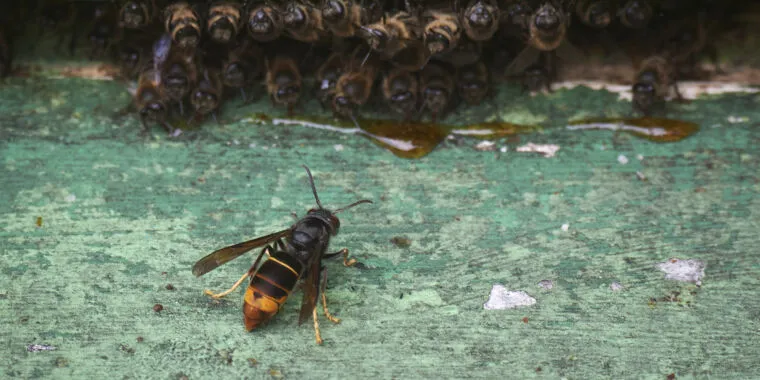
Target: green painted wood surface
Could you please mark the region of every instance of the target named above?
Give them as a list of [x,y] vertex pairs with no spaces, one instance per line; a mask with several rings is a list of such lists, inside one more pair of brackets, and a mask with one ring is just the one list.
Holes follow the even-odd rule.
[[[509,151],[484,152],[473,149],[478,140],[452,139],[424,159],[413,161],[398,158],[362,138],[309,129],[233,122],[269,107],[265,100],[245,109],[232,102],[225,112],[225,121],[169,140],[157,127],[152,138],[141,138],[136,118],[118,113],[129,100],[122,84],[71,79],[12,78],[0,87],[0,272],[0,364],[3,376],[22,378],[362,378],[666,378],[760,378],[760,315],[759,190],[760,96],[731,95],[674,106],[672,116],[702,123],[700,133],[675,144],[657,144],[619,133],[566,131],[562,127],[570,117],[625,115],[631,106],[613,94],[580,88],[532,98],[519,95],[519,88],[502,89],[494,102],[472,113],[500,115],[514,121],[539,121],[548,127],[541,134],[522,136],[519,143],[500,141]],[[289,226],[294,211],[302,215],[314,203],[301,166],[311,166],[323,203],[336,207],[366,197],[377,203],[346,212],[332,248],[347,247],[368,269],[343,268],[338,261],[328,263],[330,308],[344,321],[336,326],[322,319],[323,347],[315,346],[311,325],[297,326],[298,292],[269,326],[246,334],[241,321],[242,290],[219,303],[201,294],[204,289],[224,290],[247,269],[253,258],[247,255],[203,277],[194,279],[189,269],[196,260],[215,249]],[[673,258],[705,260],[707,264],[702,286],[666,280],[654,264]],[[497,311],[482,308],[495,283],[526,292],[538,300],[533,307]],[[561,148],[553,159],[514,150],[526,142],[558,144]],[[52,344],[58,350],[27,353],[28,344]],[[400,235],[412,240],[408,248],[397,247],[389,241]],[[539,280],[554,280],[551,291],[538,287]],[[614,293],[608,286],[617,280],[626,288]],[[157,302],[165,307],[159,314],[152,310]],[[678,301],[663,301],[678,291]],[[732,124],[728,116],[745,118]]]

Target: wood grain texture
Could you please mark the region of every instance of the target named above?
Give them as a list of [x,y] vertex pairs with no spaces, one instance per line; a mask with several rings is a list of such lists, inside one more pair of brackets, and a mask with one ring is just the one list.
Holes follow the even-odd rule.
[[[139,138],[136,119],[116,113],[129,100],[119,83],[14,78],[0,88],[0,179],[0,362],[4,375],[22,378],[247,378],[464,378],[666,378],[760,378],[758,334],[760,330],[760,237],[758,96],[726,96],[675,107],[671,116],[699,122],[703,129],[693,137],[676,144],[656,144],[623,134],[565,131],[562,127],[569,118],[598,114],[617,117],[631,107],[608,93],[579,88],[537,98],[518,97],[519,89],[506,88],[488,105],[455,118],[490,113],[515,121],[541,119],[549,127],[542,133],[496,143],[509,151],[476,151],[477,140],[453,139],[417,162],[398,158],[365,140],[311,129],[231,122],[268,108],[263,101],[243,110],[230,106],[222,126],[212,124],[169,140],[156,128],[152,139]],[[310,326],[297,327],[297,302],[289,302],[268,326],[247,334],[242,326],[242,291],[216,302],[203,295],[203,289],[225,290],[254,260],[246,255],[199,279],[191,275],[193,262],[215,249],[281,229],[293,222],[289,212],[305,213],[314,203],[302,167],[305,162],[312,169],[323,204],[335,207],[366,197],[376,202],[344,212],[340,231],[331,248],[346,248],[369,269],[342,268],[339,260],[328,263],[330,310],[344,320],[338,326],[322,320],[323,347],[315,347]],[[702,286],[667,280],[654,264],[673,258],[704,260],[707,265]],[[493,283],[526,292],[538,300],[534,306],[504,311],[482,309]],[[552,158],[514,151],[516,146],[529,142],[558,144],[562,149]],[[57,351],[27,353],[26,344],[56,345]],[[406,249],[390,242],[398,235],[412,240]],[[551,291],[537,286],[545,278],[555,282]],[[728,116],[747,117],[746,122],[728,123]],[[613,280],[625,286],[621,292],[610,291]],[[621,153],[630,160],[624,165],[616,160]],[[159,314],[152,310],[157,302],[165,307]]]

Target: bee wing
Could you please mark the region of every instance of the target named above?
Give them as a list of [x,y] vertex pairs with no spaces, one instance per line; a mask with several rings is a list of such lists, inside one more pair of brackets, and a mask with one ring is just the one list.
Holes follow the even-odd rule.
[[299,325],[301,324],[311,317],[313,311],[316,306],[319,297],[321,273],[321,262],[326,246],[319,250],[319,254],[314,257],[309,265],[307,277],[303,282],[302,285],[303,296],[299,316]]
[[253,249],[270,243],[274,241],[288,236],[292,233],[292,229],[287,229],[275,233],[233,245],[217,250],[199,260],[193,267],[192,272],[195,276],[200,276],[232,260]]
[[540,54],[539,50],[531,46],[526,46],[511,63],[507,66],[502,75],[506,76],[510,76],[521,75],[524,70],[539,59]]

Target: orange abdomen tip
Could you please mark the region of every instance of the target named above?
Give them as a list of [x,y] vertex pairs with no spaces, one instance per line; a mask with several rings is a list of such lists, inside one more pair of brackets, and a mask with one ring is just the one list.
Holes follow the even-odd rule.
[[255,288],[249,287],[246,292],[244,299],[243,311],[244,317],[244,323],[247,331],[251,331],[272,318],[279,310],[280,304],[286,300],[282,299],[279,303],[274,299],[258,292]]

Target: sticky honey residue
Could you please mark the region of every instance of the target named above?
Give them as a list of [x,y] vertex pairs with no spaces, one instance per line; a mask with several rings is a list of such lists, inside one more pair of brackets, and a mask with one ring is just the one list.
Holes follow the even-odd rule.
[[[450,135],[483,139],[498,139],[520,134],[528,134],[541,131],[543,127],[532,125],[522,125],[505,122],[486,122],[457,126],[426,122],[371,119],[356,120],[356,122],[323,117],[287,118],[274,118],[258,113],[245,120],[254,123],[271,123],[277,125],[296,125],[342,133],[359,135],[403,158],[415,159],[423,157],[431,152]],[[659,118],[635,118],[633,119],[594,119],[575,122],[568,126],[568,130],[619,130],[657,142],[675,142],[694,134],[698,129],[697,124],[678,120]]]
[[567,130],[602,130],[621,131],[656,142],[676,142],[692,135],[699,130],[699,126],[695,123],[680,120],[652,117],[642,117],[640,118],[632,118],[626,119],[622,118],[596,119],[583,120],[574,122],[567,126]]
[[[407,121],[372,119],[357,120],[357,125],[350,121],[346,121],[323,118],[305,118],[285,119],[275,118],[270,121],[276,125],[297,125],[343,133],[360,135],[400,157],[413,159],[420,158],[430,153],[449,135],[469,136],[484,139],[496,139],[520,133],[531,133],[539,128],[535,126],[525,126],[503,122],[491,122],[460,126],[453,126],[435,123],[415,121]],[[259,115],[254,115],[249,121],[265,120]]]

